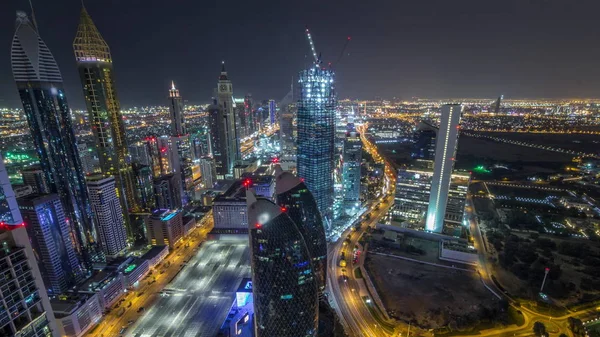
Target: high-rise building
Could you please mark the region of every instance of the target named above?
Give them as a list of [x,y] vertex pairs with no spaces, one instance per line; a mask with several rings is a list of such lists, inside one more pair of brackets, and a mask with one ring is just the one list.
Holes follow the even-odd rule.
[[10,226],[2,225],[0,229],[0,274],[3,275],[2,288],[0,295],[0,301],[6,309],[0,312],[0,336],[60,337],[53,313],[50,304],[26,229],[22,226]]
[[[398,169],[397,174],[395,200],[393,210],[394,217],[418,224],[422,223],[425,219],[431,192],[431,187],[433,175],[433,161],[416,160],[412,163],[411,167]],[[447,223],[461,224],[463,219],[465,202],[468,189],[470,182],[470,174],[466,172],[455,172],[452,173],[449,188],[447,205],[445,211],[444,222]]]
[[297,226],[304,239],[310,254],[314,269],[314,273],[318,281],[319,289],[321,292],[325,289],[327,276],[327,245],[324,226],[322,220],[321,215],[314,198],[304,183],[290,172],[283,172],[278,169],[276,180],[276,203],[284,209]]
[[36,253],[43,279],[49,293],[56,295],[63,293],[76,284],[83,277],[81,266],[74,248],[69,226],[66,220],[60,198],[55,194],[31,194],[18,199],[19,207],[23,216],[25,224],[33,249]]
[[23,169],[22,169],[21,173],[24,184],[32,187],[34,192],[42,194],[46,194],[50,193],[50,188],[45,178],[45,174],[40,164],[36,164]]
[[90,201],[98,229],[102,249],[105,255],[109,257],[113,257],[124,251],[127,246],[127,234],[120,202],[116,193],[115,182],[115,178],[110,176],[108,177],[101,175],[89,176],[87,180],[90,193]]
[[204,157],[199,159],[199,163],[201,172],[201,175],[203,183],[206,188],[212,188],[216,182],[216,171],[215,162],[213,158],[208,157]]
[[86,144],[84,143],[78,143],[77,145],[81,160],[83,169],[85,174],[90,174],[94,171],[94,167],[93,160],[91,153],[90,154],[91,149],[88,149]]
[[459,131],[459,125],[463,108],[461,104],[448,104],[441,107],[440,125],[437,137],[434,166],[434,171],[433,175],[425,228],[428,231],[439,233],[443,231],[444,217],[448,199],[448,195],[455,158],[458,141]]
[[294,91],[293,78],[291,88],[291,89],[280,102],[280,114],[279,119],[281,147],[285,154],[293,154],[295,145],[294,128],[294,123],[297,107],[296,101],[294,98]]
[[411,153],[411,157],[414,159],[430,160],[434,160],[435,156],[436,139],[437,133],[435,129],[428,124],[421,122],[417,127],[413,135],[413,143]]
[[503,95],[502,95],[498,97],[494,105],[494,113],[497,115],[500,111],[501,102],[503,99]]
[[154,179],[153,181],[155,200],[156,200],[155,207],[161,209],[178,209],[182,207],[181,194],[181,186],[180,181],[178,176],[172,173]]
[[17,12],[16,30],[12,43],[11,60],[13,73],[36,150],[44,176],[50,192],[58,194],[70,222],[70,227],[74,229],[78,247],[91,254],[93,243],[98,240],[93,223],[84,173],[78,152],[69,109],[62,83],[62,76],[50,51],[38,34],[37,29],[24,12]]
[[137,194],[138,194],[137,198],[139,202],[141,209],[145,210],[149,210],[154,209],[155,201],[153,183],[153,176],[152,171],[149,166],[141,164],[135,163],[131,166],[133,167],[134,175],[136,182]]
[[0,224],[13,225],[20,225],[23,221],[20,213],[15,194],[12,187],[1,154],[0,157]]
[[300,96],[298,100],[297,123],[298,136],[297,141],[297,164],[298,176],[302,178],[314,197],[320,210],[326,225],[332,221],[333,212],[334,132],[334,121],[336,105],[336,97],[334,87],[334,72],[315,65],[309,69],[301,71],[299,76]]
[[250,256],[252,272],[254,303],[255,337],[292,337],[316,336],[318,331],[318,300],[319,284],[313,272],[313,265],[309,251],[304,238],[297,226],[287,213],[274,203],[266,199],[257,199],[252,192],[248,191],[247,196],[250,239]]
[[167,245],[172,249],[179,240],[184,236],[182,211],[178,210],[158,209],[153,212],[148,221],[147,229],[148,241],[151,245]]
[[[113,72],[112,58],[109,47],[94,24],[86,9],[82,7],[79,24],[73,46],[93,134],[99,159],[100,170],[103,174],[114,176],[125,220],[128,226],[128,212],[139,208],[137,203],[134,178],[132,168],[128,160],[128,150],[124,124],[117,95]],[[133,235],[129,227],[129,235]]]
[[356,130],[353,125],[349,124],[349,127],[345,137],[343,145],[342,166],[342,176],[343,192],[344,208],[347,214],[352,215],[356,213],[360,207],[361,166],[362,156],[362,144],[359,133]]
[[231,82],[228,78],[227,72],[223,63],[220,77],[216,87],[217,99],[216,104],[209,107],[210,124],[211,132],[211,145],[216,165],[217,177],[222,180],[225,176],[232,176],[235,161],[240,159],[239,139],[237,139],[232,86]]
[[171,88],[169,91],[169,107],[171,122],[171,135],[176,136],[185,135],[187,134],[184,116],[183,103],[182,97],[180,95],[179,90],[175,86],[173,81]]
[[270,125],[272,126],[275,124],[276,120],[276,105],[275,100],[271,100],[273,99],[269,100],[269,117]]

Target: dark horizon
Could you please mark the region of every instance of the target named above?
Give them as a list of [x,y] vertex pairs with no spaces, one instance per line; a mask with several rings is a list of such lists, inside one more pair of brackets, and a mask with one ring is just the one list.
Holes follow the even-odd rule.
[[[368,99],[376,97],[409,99],[414,96],[431,98],[470,97],[494,98],[503,93],[507,99],[542,97],[551,99],[600,97],[600,68],[596,65],[600,55],[600,47],[595,43],[600,30],[595,22],[600,3],[586,0],[576,3],[547,0],[520,0],[485,2],[467,0],[458,4],[445,1],[432,1],[404,4],[384,1],[364,2],[356,0],[324,3],[313,1],[295,3],[268,1],[260,4],[238,1],[215,4],[166,2],[156,0],[123,2],[115,0],[86,0],[86,7],[104,38],[111,47],[119,97],[122,107],[166,105],[169,84],[173,79],[187,103],[209,103],[219,75],[221,61],[225,60],[236,98],[249,92],[257,99],[280,99],[288,92],[292,77],[312,60],[304,32],[305,25],[311,29],[318,52],[322,52],[325,62],[336,61],[349,35],[352,39],[340,64],[336,68],[338,97]],[[79,0],[58,0],[51,2],[33,1],[40,34],[54,55],[61,70],[71,108],[84,110],[84,102],[72,48],[72,43],[79,20],[81,5]],[[15,10],[25,10],[30,14],[28,0],[14,0],[1,10],[0,47],[4,46],[0,56],[0,106],[21,107],[10,67],[10,46],[14,30]]]

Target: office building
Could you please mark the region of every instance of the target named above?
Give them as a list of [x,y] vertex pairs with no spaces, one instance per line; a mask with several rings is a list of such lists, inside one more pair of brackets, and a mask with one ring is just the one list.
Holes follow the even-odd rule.
[[84,336],[86,332],[96,325],[102,318],[103,311],[97,294],[79,293],[71,293],[67,296],[63,296],[54,298],[50,301],[56,320],[59,331],[61,337],[79,337]]
[[36,255],[46,288],[50,294],[57,295],[64,292],[81,280],[83,273],[78,257],[71,240],[70,231],[60,199],[56,194],[31,194],[18,199],[19,205],[30,240],[33,249]]
[[146,165],[135,163],[133,163],[132,167],[133,169],[137,192],[138,196],[137,197],[141,210],[149,210],[154,208],[156,200],[154,195],[153,176],[152,171],[150,167]]
[[349,215],[354,215],[360,208],[361,167],[362,157],[362,144],[359,133],[355,130],[354,126],[350,124],[343,143],[342,166],[343,201],[345,212]]
[[152,139],[152,137],[148,137],[143,141],[138,141],[133,143],[129,145],[129,151],[132,162],[144,165],[150,166],[152,165],[152,161],[150,153],[148,141]]
[[293,220],[304,239],[307,247],[309,251],[314,269],[314,273],[317,278],[320,292],[324,291],[326,285],[327,265],[327,245],[324,226],[322,220],[321,215],[314,198],[304,183],[290,172],[283,172],[278,169],[276,180],[276,203],[285,210],[289,217]]
[[447,203],[452,171],[453,170],[459,134],[459,124],[463,109],[462,105],[456,104],[448,104],[441,107],[440,127],[437,135],[436,154],[434,164],[434,171],[432,180],[431,191],[428,208],[425,229],[432,232],[441,233],[443,229],[444,217]]
[[84,143],[79,143],[77,145],[83,169],[85,174],[89,174],[93,173],[94,169],[94,165],[93,160],[91,153],[91,149],[88,149],[86,144]]
[[[418,160],[414,163],[412,167],[398,170],[397,175],[395,200],[393,210],[394,217],[416,224],[423,223],[426,218],[426,214],[428,207],[431,193],[433,176],[434,172],[432,168],[434,162]],[[459,225],[463,222],[464,208],[468,189],[470,182],[470,174],[467,172],[458,172],[456,171],[451,174],[447,200],[443,217],[443,222],[448,225],[454,224]]]
[[246,197],[248,205],[250,242],[250,257],[252,272],[252,284],[254,305],[255,333],[256,337],[316,336],[318,329],[318,282],[313,273],[313,266],[310,253],[303,236],[294,222],[287,213],[271,201],[264,199],[257,199],[252,192],[248,191]]
[[413,135],[413,143],[411,153],[411,157],[414,159],[430,160],[434,160],[435,156],[436,139],[437,133],[434,127],[428,124],[422,122],[418,124],[418,125]]
[[226,176],[231,176],[233,173],[233,168],[235,161],[240,159],[240,155],[239,140],[236,133],[236,124],[234,108],[232,84],[228,77],[224,62],[216,89],[217,95],[216,103],[208,108],[210,121],[212,154],[216,164],[217,178],[222,180]]
[[5,309],[0,311],[0,336],[60,337],[49,301],[35,257],[26,229],[22,226],[13,226],[1,225],[0,230],[0,273],[3,279],[0,294],[0,301]]
[[178,209],[182,207],[181,194],[181,186],[179,176],[171,173],[158,178],[154,178],[153,182],[155,201],[155,207],[161,209]]
[[21,172],[23,183],[32,187],[32,188],[35,193],[46,194],[50,193],[50,188],[45,178],[45,174],[40,164],[35,164],[21,170]]
[[276,122],[276,105],[275,100],[271,100],[273,99],[269,100],[269,117],[270,125],[273,126]]
[[165,245],[172,249],[174,248],[176,243],[184,236],[183,223],[183,218],[180,210],[158,209],[153,212],[148,221],[147,228],[148,241],[152,246],[161,245]]
[[23,222],[15,194],[9,180],[8,174],[1,155],[0,156],[0,224],[13,225],[19,225]]
[[[113,257],[125,251],[127,247],[127,233],[124,223],[123,214],[119,200],[116,193],[115,177],[106,177],[102,175],[88,176],[88,186],[90,194],[90,201],[98,230],[102,249],[105,255],[109,257]],[[132,232],[131,237],[135,236]]]
[[[112,60],[110,49],[93,22],[86,9],[82,7],[79,24],[73,46],[88,112],[99,160],[100,172],[114,177],[126,223],[128,227],[128,211],[135,211],[139,208],[136,198],[135,184],[131,165],[128,161],[129,157],[124,124],[120,109],[114,78]],[[133,232],[129,227],[128,231],[131,236]]]
[[297,108],[297,164],[298,176],[302,178],[314,197],[328,229],[333,215],[334,132],[334,122],[336,103],[336,98],[334,88],[334,74],[331,70],[321,69],[317,64],[309,69],[300,72],[298,83],[300,87],[300,95]]
[[208,188],[212,188],[216,182],[217,178],[216,168],[214,159],[209,157],[204,157],[199,159],[199,163],[200,167],[202,180],[204,187]]
[[92,250],[93,243],[98,242],[92,218],[84,172],[78,151],[69,108],[62,83],[62,76],[50,51],[38,34],[37,29],[24,12],[17,12],[16,31],[12,41],[11,60],[13,73],[28,123],[35,150],[38,155],[45,182],[49,188],[49,192],[58,194],[70,223],[70,228],[74,229],[73,235],[77,241],[77,245],[85,252]]
[[178,156],[177,160],[178,172],[182,185],[182,203],[187,204],[191,199],[194,185],[193,178],[192,167],[193,159],[190,140],[190,136],[187,132],[185,123],[182,97],[172,81],[172,86],[169,92],[169,105],[171,120],[171,141]]

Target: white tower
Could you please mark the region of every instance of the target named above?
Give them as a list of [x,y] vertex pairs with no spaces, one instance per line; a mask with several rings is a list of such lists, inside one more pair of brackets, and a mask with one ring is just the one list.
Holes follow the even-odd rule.
[[458,141],[459,129],[459,125],[463,107],[459,104],[448,104],[443,106],[441,110],[440,125],[437,138],[434,167],[434,171],[431,186],[431,190],[426,220],[425,229],[432,232],[441,233],[443,228],[445,214],[448,198],[448,194]]
[[114,177],[105,177],[101,175],[98,175],[87,178],[91,206],[96,222],[102,248],[105,254],[110,257],[114,256],[125,250],[126,246],[127,235],[124,223],[123,214],[119,200],[116,193],[115,181]]

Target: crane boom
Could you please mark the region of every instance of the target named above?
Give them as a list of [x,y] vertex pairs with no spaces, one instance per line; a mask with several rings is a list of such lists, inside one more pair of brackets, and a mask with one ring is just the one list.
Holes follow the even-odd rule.
[[305,30],[308,39],[313,56],[316,65],[320,63],[315,48],[310,31],[309,30],[307,26]]

